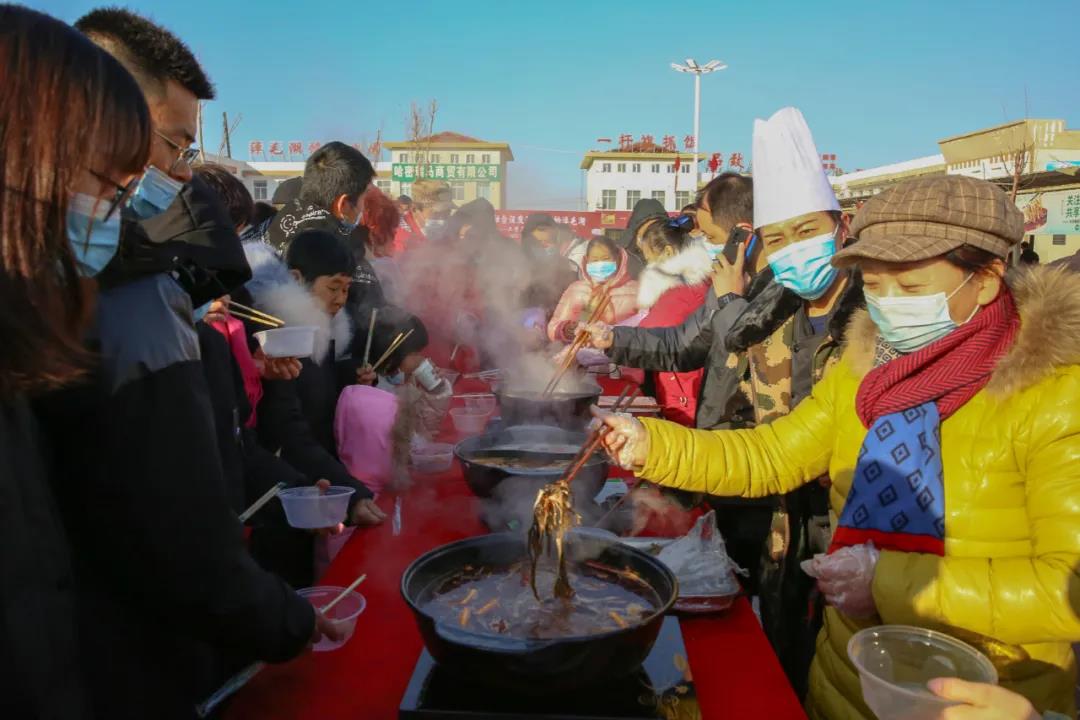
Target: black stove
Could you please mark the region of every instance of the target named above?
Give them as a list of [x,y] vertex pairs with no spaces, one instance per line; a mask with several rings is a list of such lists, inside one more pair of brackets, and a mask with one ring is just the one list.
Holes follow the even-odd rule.
[[399,709],[399,720],[508,720],[512,718],[535,720],[647,720],[700,717],[678,618],[666,617],[651,653],[637,674],[561,694],[522,695],[495,687],[463,681],[436,664],[425,648],[421,654]]

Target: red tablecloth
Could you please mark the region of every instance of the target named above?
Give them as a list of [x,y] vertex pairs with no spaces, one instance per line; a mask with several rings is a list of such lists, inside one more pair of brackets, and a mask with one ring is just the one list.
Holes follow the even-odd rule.
[[[306,654],[291,663],[268,667],[238,694],[227,711],[228,720],[306,719],[319,720],[390,720],[397,717],[397,709],[423,645],[410,611],[400,596],[399,581],[404,568],[417,556],[434,547],[486,531],[479,519],[477,499],[471,494],[456,463],[449,472],[436,476],[418,476],[413,488],[403,497],[402,533],[395,538],[390,521],[376,528],[358,530],[329,567],[320,584],[347,585],[363,571],[369,577],[360,590],[367,600],[367,610],[360,616],[353,638],[339,651]],[[727,613],[680,621],[702,714],[705,719],[736,718],[806,718],[780,667],[746,599],[741,597]],[[379,503],[388,513],[392,511],[393,498],[386,496]]]

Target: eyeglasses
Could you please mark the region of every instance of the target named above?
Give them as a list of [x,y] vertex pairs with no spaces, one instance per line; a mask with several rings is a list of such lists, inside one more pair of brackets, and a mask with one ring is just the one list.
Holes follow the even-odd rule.
[[180,162],[190,165],[199,157],[201,150],[196,146],[183,147],[155,128],[154,133],[163,140],[170,146],[177,151],[178,155],[176,159],[167,171],[172,172]]
[[109,178],[95,171],[91,170],[91,174],[102,183],[113,186],[115,191],[108,210],[105,216],[104,220],[110,219],[115,212],[126,202],[136,187],[141,178],[141,174],[135,177],[125,185],[121,185]]

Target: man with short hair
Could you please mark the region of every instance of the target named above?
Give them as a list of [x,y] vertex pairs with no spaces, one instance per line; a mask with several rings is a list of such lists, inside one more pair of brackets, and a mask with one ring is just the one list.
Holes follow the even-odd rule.
[[406,251],[420,246],[428,240],[438,238],[444,229],[454,207],[451,188],[447,182],[433,179],[416,180],[412,187],[412,202],[411,209],[403,214],[400,226],[396,232],[391,252],[395,257]]
[[[260,569],[244,548],[241,526],[226,500],[222,466],[192,318],[192,298],[163,265],[131,266],[132,232],[124,232],[116,262],[121,269],[111,283],[102,283],[88,342],[100,360],[85,381],[41,398],[37,407],[45,428],[71,450],[55,457],[58,501],[72,549],[79,605],[81,653],[97,717],[190,718],[215,683],[215,663],[227,650],[239,662],[288,660],[323,632],[338,632],[281,580]],[[147,95],[158,140],[150,160],[163,178],[186,184],[192,175],[183,151],[194,134],[194,108],[199,97],[212,95],[212,88],[188,49],[171,33],[126,10],[112,9],[91,12],[76,25],[129,68]],[[157,185],[138,197],[145,220],[127,223],[127,229],[149,225],[178,248],[195,236],[207,241],[201,252],[211,266],[241,249],[223,204],[199,204],[193,192],[209,191],[203,183],[188,183],[176,203]],[[162,219],[175,221],[171,229],[157,225]],[[189,266],[169,266],[178,274]],[[171,217],[160,205],[175,208]],[[161,257],[135,256],[157,262]]]

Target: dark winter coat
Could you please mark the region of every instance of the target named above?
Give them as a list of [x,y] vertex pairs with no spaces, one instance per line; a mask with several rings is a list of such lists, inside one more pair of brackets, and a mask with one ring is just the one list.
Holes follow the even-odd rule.
[[190,718],[215,681],[214,660],[226,652],[242,661],[284,661],[303,651],[315,623],[312,608],[282,581],[258,567],[244,547],[240,525],[228,501],[209,396],[192,321],[190,298],[169,275],[155,274],[100,292],[93,345],[102,362],[88,382],[43,399],[43,417],[54,442],[62,442],[66,452],[57,455],[56,490],[71,543],[79,589],[82,654],[98,717]]
[[0,718],[77,719],[92,717],[84,687],[82,667],[79,660],[76,595],[67,537],[59,516],[49,477],[49,459],[58,450],[47,445],[26,398],[18,396],[0,403],[0,547],[4,548],[0,558]]
[[[304,650],[314,626],[312,606],[255,563],[243,545],[242,529],[228,500],[215,424],[192,316],[192,304],[230,290],[222,278],[247,278],[250,272],[222,201],[196,179],[161,216],[140,225],[125,224],[118,256],[133,263],[114,262],[101,282],[94,326],[87,341],[101,361],[85,381],[39,399],[41,427],[63,452],[55,454],[54,488],[70,543],[78,591],[81,655],[91,699],[97,717],[190,718],[218,679],[217,661],[226,654],[238,662],[287,660]],[[170,273],[157,270],[171,255],[177,259]]]

